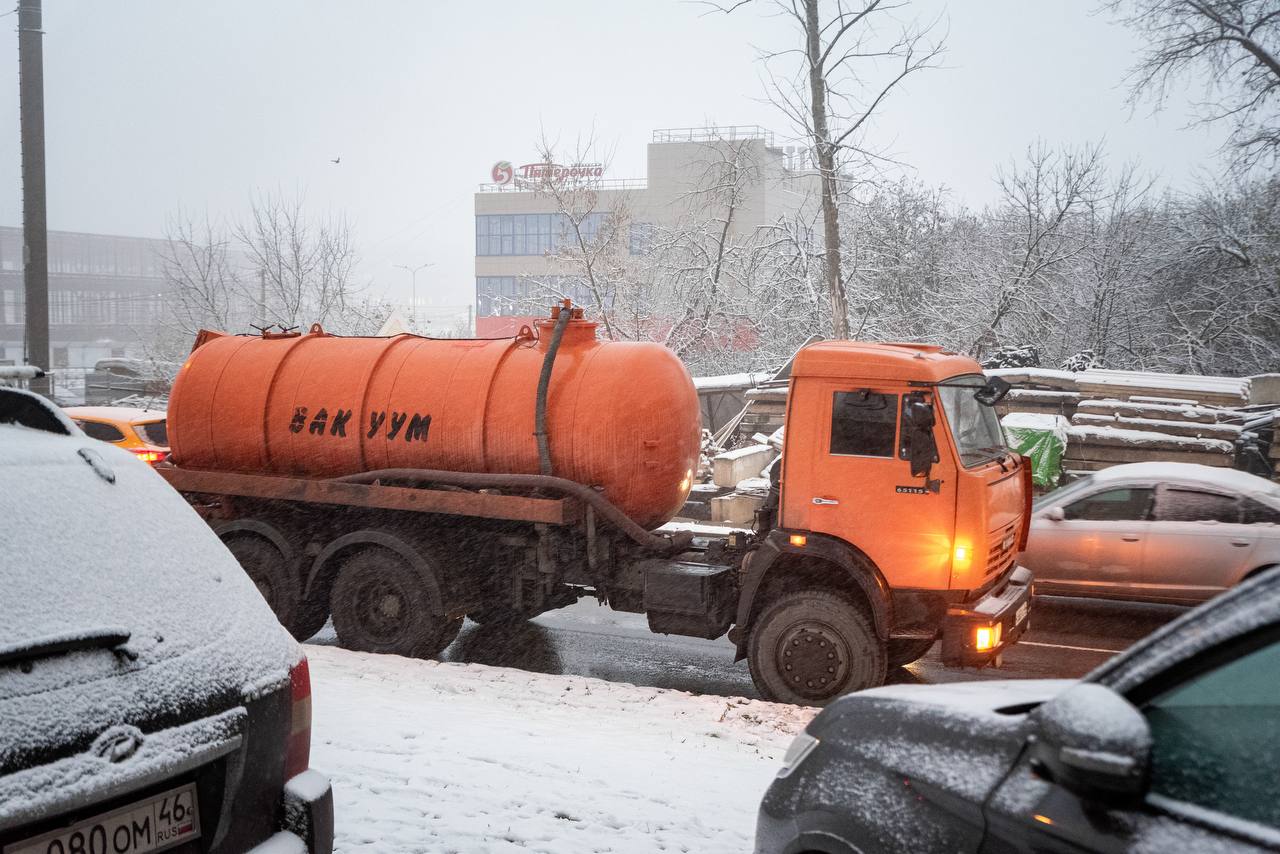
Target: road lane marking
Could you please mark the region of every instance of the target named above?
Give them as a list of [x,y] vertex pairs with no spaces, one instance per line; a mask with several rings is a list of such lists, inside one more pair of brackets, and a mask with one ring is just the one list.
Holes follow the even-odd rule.
[[1092,652],[1114,654],[1124,651],[1112,649],[1086,647],[1019,640],[1015,642],[1015,646],[1021,646],[1021,645],[1064,649],[1078,651]]

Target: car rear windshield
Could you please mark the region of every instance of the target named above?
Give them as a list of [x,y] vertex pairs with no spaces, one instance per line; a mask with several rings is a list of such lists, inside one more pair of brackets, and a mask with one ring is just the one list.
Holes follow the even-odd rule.
[[112,424],[102,422],[83,420],[77,420],[77,423],[88,437],[107,442],[119,442],[125,438],[124,433]]
[[142,440],[154,445],[168,447],[167,426],[167,419],[135,425],[134,430]]

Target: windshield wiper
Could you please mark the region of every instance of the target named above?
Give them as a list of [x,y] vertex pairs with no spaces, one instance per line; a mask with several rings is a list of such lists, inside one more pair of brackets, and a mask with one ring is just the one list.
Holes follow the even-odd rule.
[[962,458],[967,457],[972,458],[977,455],[975,462],[989,460],[999,461],[1003,467],[1003,462],[1009,454],[1008,449],[996,446],[990,446],[969,450],[961,454]]
[[69,652],[96,649],[105,649],[122,652],[132,658],[127,650],[122,649],[131,637],[130,631],[117,627],[99,627],[29,639],[17,643],[0,646],[0,666],[25,663],[42,658]]

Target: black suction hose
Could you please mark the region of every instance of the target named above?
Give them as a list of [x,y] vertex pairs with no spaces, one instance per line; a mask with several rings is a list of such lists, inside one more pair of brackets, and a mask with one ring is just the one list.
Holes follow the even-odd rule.
[[536,393],[535,412],[535,435],[537,442],[541,475],[549,476],[553,474],[546,423],[546,407],[548,390],[555,358],[565,329],[570,319],[572,312],[570,300],[566,300],[560,309],[542,365]]

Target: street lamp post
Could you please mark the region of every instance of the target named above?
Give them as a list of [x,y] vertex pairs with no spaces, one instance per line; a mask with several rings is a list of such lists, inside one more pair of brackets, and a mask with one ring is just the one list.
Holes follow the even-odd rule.
[[394,267],[408,271],[411,275],[411,323],[416,327],[416,276],[419,271],[433,265],[427,261],[414,267],[400,264],[393,265]]

